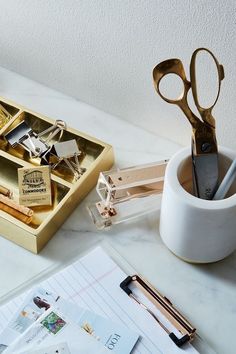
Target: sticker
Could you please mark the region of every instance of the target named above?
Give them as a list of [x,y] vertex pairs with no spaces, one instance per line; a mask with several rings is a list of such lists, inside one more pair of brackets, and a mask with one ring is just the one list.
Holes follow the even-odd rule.
[[49,166],[39,166],[36,168],[19,168],[18,171],[19,195],[19,201],[21,205],[29,206],[50,205],[52,204],[51,189],[51,185],[50,170]]

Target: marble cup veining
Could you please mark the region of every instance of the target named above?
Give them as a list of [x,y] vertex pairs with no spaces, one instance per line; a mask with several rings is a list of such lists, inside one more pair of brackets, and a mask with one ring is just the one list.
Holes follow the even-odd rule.
[[[218,261],[224,258],[233,252],[236,248],[236,180],[232,185],[225,199],[221,200],[205,200],[195,197],[192,193],[192,168],[191,157],[189,148],[184,148],[172,157],[166,169],[165,179],[160,219],[160,234],[163,241],[170,250],[179,257],[187,261],[197,263],[206,263]],[[220,180],[222,179],[235,156],[235,152],[231,150],[221,147],[219,150],[219,162]]]

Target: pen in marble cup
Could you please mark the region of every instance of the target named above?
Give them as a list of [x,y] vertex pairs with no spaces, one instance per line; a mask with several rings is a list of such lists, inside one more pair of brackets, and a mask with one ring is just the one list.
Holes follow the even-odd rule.
[[224,199],[224,198],[231,186],[234,181],[235,181],[236,177],[236,158],[232,163],[226,174],[219,187],[213,198],[213,200],[220,200]]

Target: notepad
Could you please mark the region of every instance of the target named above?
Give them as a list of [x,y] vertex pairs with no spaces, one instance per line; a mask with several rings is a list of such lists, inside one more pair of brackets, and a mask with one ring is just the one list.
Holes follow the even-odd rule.
[[[74,302],[80,306],[91,310],[103,316],[111,319],[115,322],[120,323],[136,332],[141,336],[132,353],[149,354],[181,354],[185,353],[190,354],[195,354],[199,352],[189,344],[183,349],[178,348],[170,339],[163,329],[159,326],[155,320],[151,318],[149,313],[143,309],[131,299],[124,292],[120,287],[120,284],[127,275],[107,254],[101,247],[97,247],[88,254],[69,266],[42,282],[40,286],[60,295],[64,298]],[[26,295],[26,292],[0,308],[0,329],[4,328],[12,315],[20,305]]]

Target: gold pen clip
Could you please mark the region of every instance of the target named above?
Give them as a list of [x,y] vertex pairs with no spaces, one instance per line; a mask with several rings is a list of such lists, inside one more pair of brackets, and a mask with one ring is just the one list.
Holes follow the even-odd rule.
[[[189,322],[172,304],[166,297],[162,295],[155,289],[149,284],[137,275],[128,276],[125,280],[121,282],[120,286],[123,291],[149,313],[168,335],[173,342],[179,347],[183,346],[184,344],[193,340],[196,334],[196,330]],[[147,306],[141,301],[138,298],[134,293],[130,287],[136,286],[147,298],[175,328],[180,335],[180,337],[175,334],[174,332],[167,328],[166,324]]]

